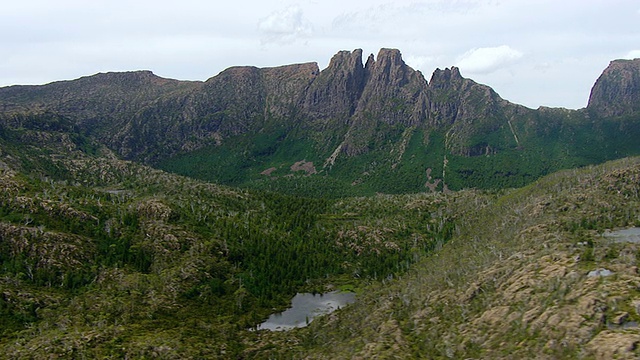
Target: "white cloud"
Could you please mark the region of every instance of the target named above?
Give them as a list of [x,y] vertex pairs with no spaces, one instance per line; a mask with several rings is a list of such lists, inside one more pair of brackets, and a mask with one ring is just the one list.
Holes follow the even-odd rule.
[[273,42],[278,43],[291,43],[299,38],[309,36],[312,31],[312,24],[304,17],[302,9],[297,6],[292,6],[281,11],[274,12],[259,21],[258,28],[263,36],[262,41],[265,43]]
[[[0,85],[39,83],[75,78],[101,71],[149,69],[162,76],[183,79],[203,80],[233,65],[275,66],[316,60],[323,68],[337,51],[362,48],[367,56],[383,47],[400,49],[411,67],[421,70],[427,78],[436,69],[457,65],[464,70],[463,75],[497,89],[504,98],[533,107],[541,105],[583,107],[593,82],[612,59],[639,57],[640,27],[628,26],[637,22],[640,13],[637,1],[625,0],[606,1],[498,0],[377,0],[358,1],[328,0],[229,1],[183,0],[176,2],[141,0],[116,0],[87,2],[82,0],[21,0],[4,2],[0,16]],[[580,66],[564,61],[570,58],[580,59]]]
[[631,59],[640,58],[640,50],[633,50],[629,52],[623,57],[626,59]]
[[479,74],[487,74],[495,71],[504,66],[514,62],[522,57],[523,53],[506,45],[494,47],[476,48],[468,51],[458,59],[456,66],[467,72]]
[[[426,69],[429,64],[430,66],[433,62],[434,64],[435,58],[432,56],[421,56],[409,55],[404,58],[406,64],[407,64],[411,67],[417,70],[422,70]],[[427,71],[430,71],[434,69],[432,69],[427,69]]]

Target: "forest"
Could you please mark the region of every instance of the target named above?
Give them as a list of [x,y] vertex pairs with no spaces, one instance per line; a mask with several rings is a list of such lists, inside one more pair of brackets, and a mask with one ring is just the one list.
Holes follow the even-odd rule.
[[[79,135],[71,137],[58,125],[22,122],[18,125],[3,125],[0,208],[0,247],[2,342],[7,354],[17,355],[38,343],[37,352],[54,348],[58,357],[73,354],[120,356],[116,343],[130,342],[155,328],[164,331],[197,331],[203,336],[204,328],[234,329],[221,343],[210,346],[234,346],[243,350],[241,331],[254,327],[275,309],[286,307],[290,298],[299,291],[324,292],[329,286],[358,289],[405,272],[419,259],[451,238],[457,226],[447,206],[449,198],[440,193],[400,196],[383,195],[342,199],[293,196],[265,190],[241,190],[182,177],[114,157],[108,150]],[[96,330],[102,340],[91,339],[91,349],[75,347]],[[196,330],[182,325],[197,322]],[[53,117],[50,124],[57,124],[61,120]]]
[[[635,157],[543,175],[558,166],[581,165],[585,152],[563,164],[535,169],[512,188],[514,177],[484,176],[494,170],[495,161],[526,167],[527,162],[516,162],[509,151],[485,158],[468,170],[462,155],[457,163],[425,171],[419,155],[426,133],[406,133],[405,158],[411,159],[394,167],[366,167],[380,160],[374,151],[349,163],[368,171],[373,180],[347,184],[349,177],[298,174],[273,180],[261,178],[250,186],[232,187],[179,175],[120,158],[109,149],[84,135],[62,116],[46,114],[4,117],[0,123],[0,351],[8,358],[368,358],[372,356],[410,358],[534,357],[541,352],[550,358],[636,356],[640,333],[635,324],[640,318],[636,307],[640,247],[634,242],[617,243],[602,237],[607,230],[640,226],[640,160]],[[287,307],[296,292],[320,293],[336,289],[356,292],[357,302],[333,314],[313,321],[308,327],[280,333],[254,329],[271,314]],[[447,170],[495,182],[472,189],[447,189],[430,177]],[[594,279],[587,274],[604,269],[616,275]],[[429,142],[436,150],[443,140],[433,133]],[[399,185],[400,194],[373,191]],[[606,353],[602,344],[624,344]],[[622,136],[619,143],[632,149],[632,141]],[[331,171],[349,173],[344,164],[335,166]],[[602,160],[616,152],[603,149]]]

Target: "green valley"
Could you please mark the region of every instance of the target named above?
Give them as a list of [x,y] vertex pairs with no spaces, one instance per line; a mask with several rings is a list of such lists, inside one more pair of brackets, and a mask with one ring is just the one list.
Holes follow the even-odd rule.
[[[626,86],[640,71],[640,61],[613,61],[594,85],[588,107],[577,110],[525,107],[505,101],[489,87],[462,77],[456,67],[435,71],[429,81],[404,63],[398,50],[385,48],[362,64],[362,50],[340,51],[322,72],[314,62],[271,68],[233,67],[202,83],[163,79],[148,72],[108,73],[44,85],[0,87],[0,359],[70,358],[256,359],[483,358],[607,359],[640,357],[640,245],[634,237],[614,237],[618,229],[634,233],[640,225],[640,115],[636,106],[640,95]],[[323,293],[337,290],[355,292],[356,302],[288,331],[257,330],[270,315],[285,309],[296,293]]]

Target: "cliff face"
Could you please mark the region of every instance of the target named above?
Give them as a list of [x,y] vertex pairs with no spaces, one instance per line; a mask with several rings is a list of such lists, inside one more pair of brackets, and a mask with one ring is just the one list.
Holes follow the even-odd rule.
[[322,132],[319,136],[323,144],[327,142],[333,144],[334,155],[345,154],[350,156],[367,152],[370,146],[375,144],[376,129],[382,124],[389,126],[415,126],[423,121],[426,111],[426,81],[420,72],[413,70],[404,63],[398,50],[390,49],[381,49],[376,58],[371,54],[364,65],[362,59],[362,50],[357,49],[352,52],[342,51],[335,55],[326,69],[322,71],[309,87],[301,107],[308,118],[309,129]]
[[414,70],[405,64],[399,51],[394,49],[381,49],[376,59],[372,54],[368,58],[366,64],[362,68],[361,57],[361,51],[355,52],[359,63],[357,69],[363,69],[357,72],[361,87],[357,92],[358,98],[353,102],[351,115],[347,120],[348,125],[342,141],[334,151],[330,162],[335,161],[335,157],[340,153],[352,156],[368,152],[374,148],[381,146],[384,141],[399,141],[398,136],[389,138],[388,133],[402,133],[403,128],[419,126],[425,118],[427,104],[426,93],[426,81],[420,72]]
[[357,110],[362,113],[376,114],[384,122],[388,124],[400,124],[404,126],[416,126],[425,119],[427,102],[426,93],[427,85],[426,81],[420,72],[414,70],[405,64],[399,51],[394,49],[381,49],[376,60],[370,55],[365,68],[367,81]]
[[598,115],[607,117],[618,116],[640,111],[640,59],[632,60],[618,60],[612,61],[597,80],[591,92],[587,108]]
[[324,124],[330,119],[346,119],[352,115],[357,105],[358,100],[361,96],[365,80],[365,74],[362,62],[362,50],[357,49],[352,52],[342,51],[333,56],[328,67],[322,71],[310,85],[304,96],[301,104],[308,116],[320,125]]

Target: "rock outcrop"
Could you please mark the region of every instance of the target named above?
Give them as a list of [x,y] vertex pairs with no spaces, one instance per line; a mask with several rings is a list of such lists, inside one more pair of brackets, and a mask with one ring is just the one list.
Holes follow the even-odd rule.
[[318,76],[309,87],[304,96],[302,106],[310,118],[321,123],[325,123],[327,119],[340,119],[344,121],[354,113],[365,83],[365,73],[362,61],[362,50],[358,49],[351,52],[342,50],[333,56],[328,67],[320,72]]
[[389,141],[388,134],[378,131],[384,127],[388,132],[391,128],[402,129],[421,124],[426,117],[427,101],[427,83],[421,73],[409,67],[402,59],[400,52],[394,49],[380,49],[377,58],[370,54],[364,67],[364,78],[363,87],[354,112],[349,122],[350,126],[339,148],[342,153],[352,156],[368,152],[371,146],[375,147],[385,140]]
[[640,59],[632,60],[613,60],[597,80],[591,91],[587,108],[599,116],[608,117],[624,115],[640,111]]

